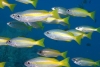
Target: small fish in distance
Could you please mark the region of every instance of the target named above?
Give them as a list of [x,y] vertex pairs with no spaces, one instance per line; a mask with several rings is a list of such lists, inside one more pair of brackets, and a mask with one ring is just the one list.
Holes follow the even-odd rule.
[[65,58],[66,58],[67,51],[63,52],[60,52],[60,51],[48,48],[38,51],[38,53],[36,54],[38,54],[45,57],[56,57],[61,56]]

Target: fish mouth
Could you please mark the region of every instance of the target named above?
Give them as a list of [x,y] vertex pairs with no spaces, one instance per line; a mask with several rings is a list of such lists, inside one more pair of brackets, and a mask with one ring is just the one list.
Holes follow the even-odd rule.
[[25,62],[24,65],[27,66],[28,66],[27,62]]
[[14,19],[14,14],[11,14],[10,17]]
[[49,38],[51,38],[51,37],[49,34],[48,35],[46,31],[45,33],[43,34]]
[[46,31],[45,33],[44,31],[44,35],[47,36],[48,36]]
[[72,61],[77,61],[77,59],[76,58],[72,58]]
[[9,22],[6,24],[9,25]]
[[55,7],[52,7],[54,8],[52,8],[50,9],[55,10]]

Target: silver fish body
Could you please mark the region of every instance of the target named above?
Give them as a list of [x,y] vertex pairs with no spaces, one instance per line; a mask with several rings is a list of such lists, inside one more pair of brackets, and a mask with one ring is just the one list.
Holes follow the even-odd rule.
[[[45,13],[38,10],[27,10],[25,11],[12,14],[11,15],[10,17],[18,21],[23,22],[30,23],[28,22],[33,22],[42,21],[48,17],[52,16],[52,14],[47,13],[49,14],[45,14]],[[25,14],[31,14],[35,15],[33,14],[41,15],[42,13],[42,16],[31,16],[33,15],[30,16]],[[46,15],[43,15],[44,14]]]

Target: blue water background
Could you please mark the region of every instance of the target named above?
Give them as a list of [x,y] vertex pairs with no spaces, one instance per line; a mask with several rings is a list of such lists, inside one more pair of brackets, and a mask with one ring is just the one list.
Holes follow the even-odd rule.
[[[70,57],[70,61],[69,62],[71,66],[72,67],[80,67],[72,62],[71,59],[75,57],[82,57],[89,58],[95,61],[100,60],[100,33],[96,32],[93,33],[92,38],[91,40],[87,38],[82,39],[81,45],[78,45],[75,41],[69,42],[58,41],[52,40],[46,37],[44,34],[45,31],[53,29],[66,29],[67,27],[68,26],[64,26],[53,24],[44,24],[44,28],[45,27],[43,30],[39,29],[34,29],[30,32],[27,35],[26,32],[20,33],[13,30],[8,33],[8,32],[11,28],[8,27],[6,23],[13,20],[14,19],[10,18],[10,14],[21,11],[32,9],[34,9],[34,7],[30,4],[28,5],[17,2],[14,0],[7,0],[10,2],[8,3],[13,3],[17,4],[17,5],[12,13],[7,6],[5,9],[0,9],[0,36],[11,37],[23,36],[32,38],[38,40],[42,38],[45,38],[45,46],[46,48],[50,48],[58,50],[62,52],[67,51],[69,51],[68,52],[67,56]],[[0,61],[3,62],[7,62],[5,67],[25,67],[24,64],[24,62],[30,59],[39,56],[36,53],[38,49],[39,51],[43,47],[35,46],[31,48],[16,48],[8,46],[1,46],[0,49]],[[71,26],[70,30],[71,29],[73,29],[78,26],[83,25],[87,25],[95,27],[100,27],[100,19],[99,21],[100,13],[100,1],[98,0],[91,0],[91,3],[87,3],[83,6],[86,10],[91,11],[96,11],[96,16],[95,14],[96,22],[95,22],[89,17],[83,18],[75,17],[71,17],[69,21]],[[66,8],[66,9],[75,7],[79,7],[79,6],[83,0],[39,0],[36,9],[41,9],[50,11],[52,7],[62,7]],[[87,46],[87,43],[91,44],[91,46]],[[59,60],[61,60],[64,58],[59,58]]]

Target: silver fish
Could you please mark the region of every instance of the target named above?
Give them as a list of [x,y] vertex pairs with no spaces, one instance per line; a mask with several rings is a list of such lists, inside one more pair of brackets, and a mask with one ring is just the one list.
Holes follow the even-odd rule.
[[72,61],[76,64],[82,66],[100,66],[100,61],[96,61],[96,62],[90,59],[79,57],[75,57],[77,58],[72,58]]
[[79,45],[81,43],[81,39],[83,35],[78,36],[74,36],[74,34],[70,32],[67,32],[63,30],[58,29],[54,29],[52,30],[51,30],[44,32],[44,35],[51,39],[60,41],[64,41],[69,42],[73,40],[75,40]]
[[31,25],[29,23],[33,22],[31,23],[36,22],[37,22],[45,20],[46,18],[51,16],[58,17],[60,16],[57,14],[57,10],[52,11],[50,12],[43,10],[25,10],[27,11],[18,12],[10,15],[10,17],[18,21],[23,22],[26,24],[27,24]]

